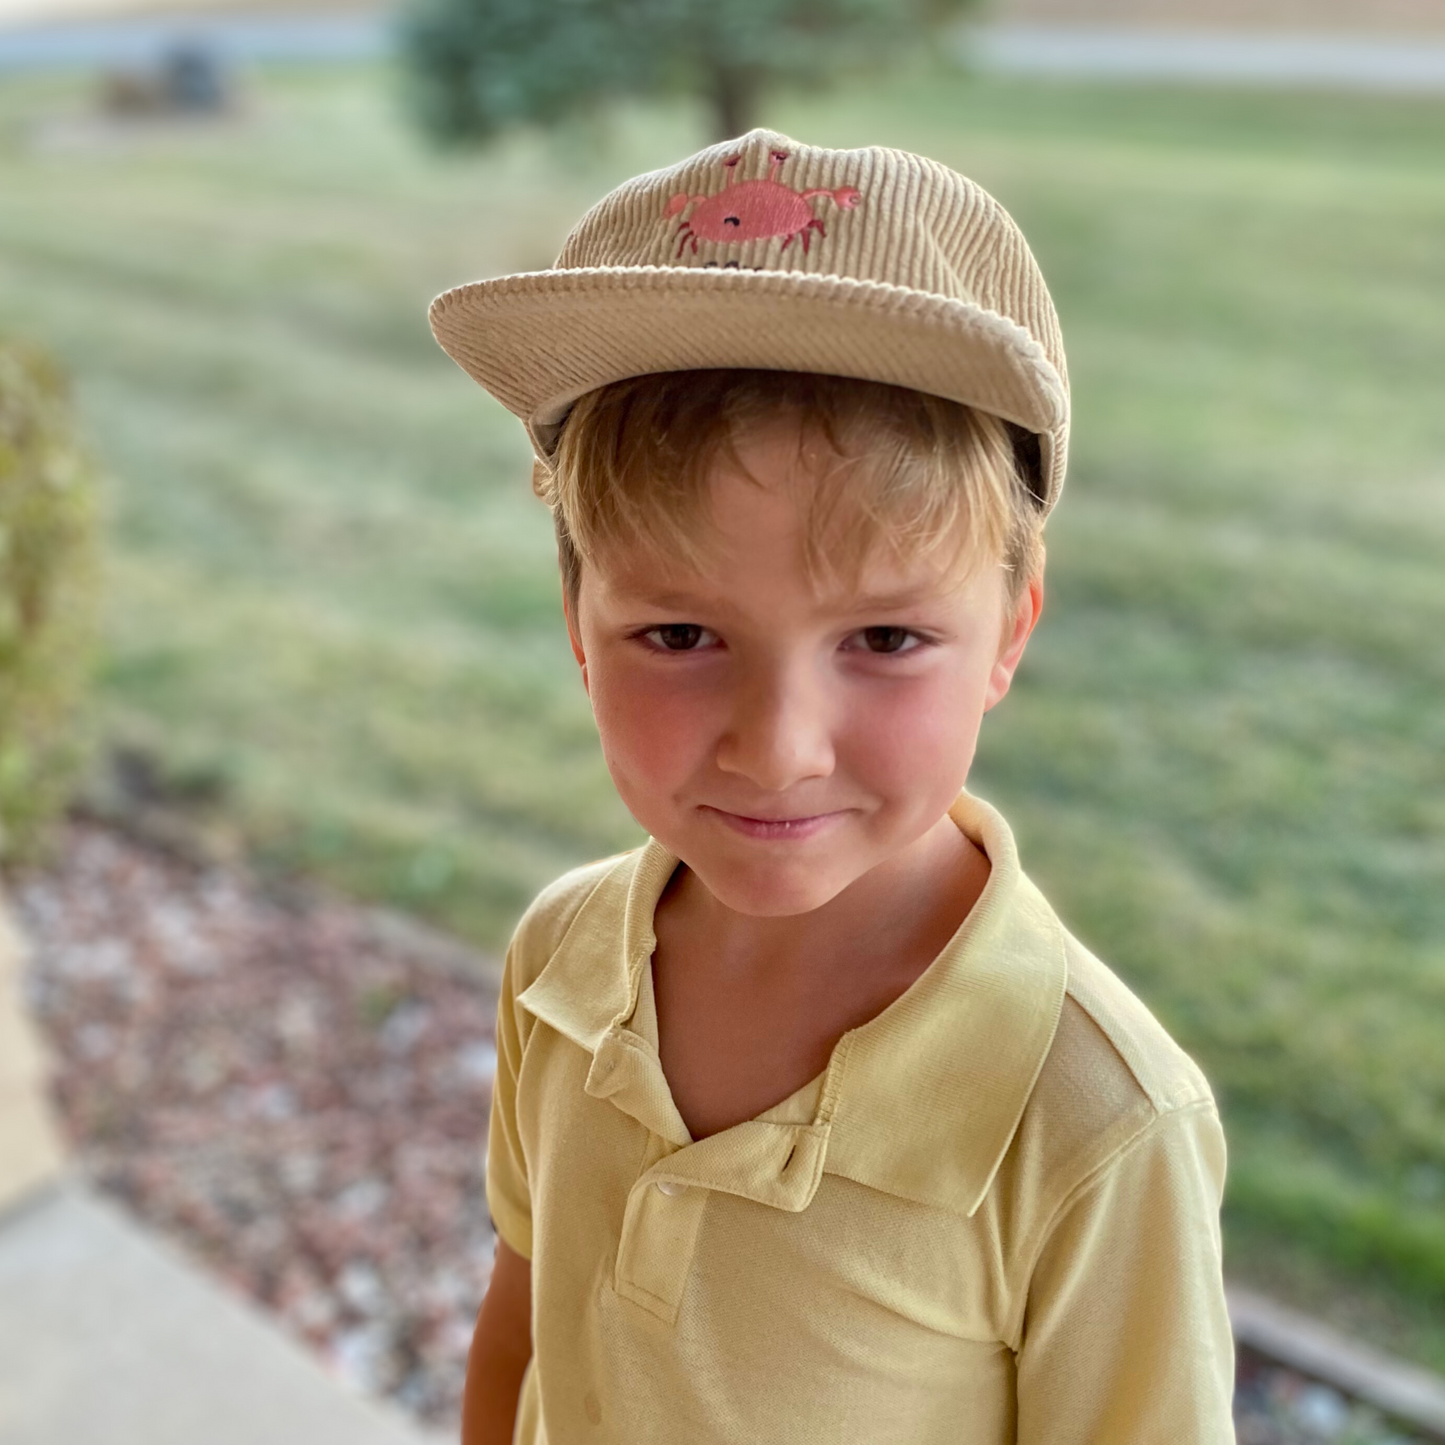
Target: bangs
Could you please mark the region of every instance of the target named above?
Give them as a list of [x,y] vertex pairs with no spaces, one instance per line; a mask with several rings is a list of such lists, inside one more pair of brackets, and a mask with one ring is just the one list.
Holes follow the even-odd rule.
[[762,485],[744,466],[739,444],[762,429],[785,424],[797,428],[797,454],[790,481],[806,497],[803,545],[807,569],[815,581],[852,583],[881,547],[901,560],[925,559],[939,567],[965,572],[993,562],[1006,570],[1012,595],[1037,567],[1043,514],[1027,472],[1031,437],[997,417],[930,394],[875,382],[796,372],[718,370],[666,373],[627,379],[581,397],[562,429],[553,471],[538,468],[539,491],[554,511],[568,599],[575,600],[582,564],[619,543],[705,571],[710,525],[710,480],[721,466]]

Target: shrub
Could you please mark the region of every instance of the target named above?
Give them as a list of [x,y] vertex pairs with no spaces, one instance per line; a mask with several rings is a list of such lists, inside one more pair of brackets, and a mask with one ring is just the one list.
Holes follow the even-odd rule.
[[11,864],[33,857],[44,840],[46,827],[66,803],[84,760],[81,702],[90,677],[96,618],[97,574],[97,511],[94,473],[76,442],[66,388],[54,365],[30,349],[0,340],[0,863]]

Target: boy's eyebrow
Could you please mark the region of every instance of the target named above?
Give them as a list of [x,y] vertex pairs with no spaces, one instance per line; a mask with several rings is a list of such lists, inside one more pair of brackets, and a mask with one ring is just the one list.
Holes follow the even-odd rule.
[[738,610],[738,599],[727,590],[725,582],[710,586],[705,582],[695,590],[685,586],[667,586],[667,579],[650,579],[643,576],[623,579],[615,587],[615,594],[628,605],[656,611],[680,614],[695,610],[722,612]]
[[698,594],[675,592],[655,592],[642,587],[624,589],[624,594],[628,602],[662,611],[684,612],[700,606],[716,606],[716,600]]
[[865,594],[850,600],[848,610],[869,611],[889,611],[904,610],[923,601],[936,598],[940,590],[936,582],[929,582],[892,592]]
[[[920,603],[937,597],[939,590],[936,580],[893,591],[863,594],[836,598],[835,610],[848,613],[889,612],[905,610]],[[673,591],[653,591],[640,585],[636,590],[628,589],[628,602],[657,610],[683,613],[695,608],[728,609],[731,599],[725,596]],[[834,606],[834,599],[829,599],[829,605]]]

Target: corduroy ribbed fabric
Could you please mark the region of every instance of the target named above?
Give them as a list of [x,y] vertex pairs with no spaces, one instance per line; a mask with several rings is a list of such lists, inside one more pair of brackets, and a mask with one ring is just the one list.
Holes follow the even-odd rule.
[[503,977],[487,1177],[488,1202],[501,1237],[532,1262],[533,1352],[518,1411],[517,1445],[1227,1445],[1231,1441],[1232,1343],[1222,1288],[1218,1218],[1225,1145],[1207,1082],[1141,1003],[1067,932],[1019,867],[1010,831],[996,811],[965,793],[951,816],[990,858],[990,881],[955,937],[912,986],[874,1019],[842,1036],[824,1073],[758,1117],[694,1142],[676,1109],[660,1064],[651,971],[653,909],[678,860],[657,843],[568,875],[541,896],[518,927]]
[[629,376],[688,369],[753,368],[815,372],[885,382],[939,395],[999,416],[1039,435],[1044,505],[1053,506],[1065,477],[1069,417],[1067,373],[1059,323],[1045,282],[1021,232],[998,202],[973,182],[935,161],[889,148],[834,150],[805,146],[773,131],[757,130],[665,169],[627,181],[591,209],[572,232],[552,269],[464,284],[437,297],[430,308],[433,331],[447,354],[526,423],[539,459],[549,461],[569,407],[584,393]]

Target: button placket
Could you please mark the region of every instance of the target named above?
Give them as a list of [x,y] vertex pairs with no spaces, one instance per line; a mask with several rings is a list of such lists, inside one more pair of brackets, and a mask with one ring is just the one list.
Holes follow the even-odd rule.
[[616,1292],[670,1324],[674,1324],[690,1271],[708,1197],[707,1189],[687,1186],[680,1181],[642,1177],[629,1194],[618,1251],[616,1275]]

